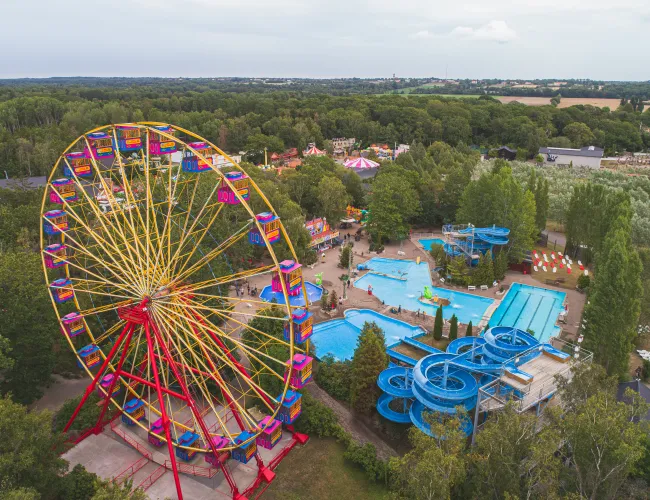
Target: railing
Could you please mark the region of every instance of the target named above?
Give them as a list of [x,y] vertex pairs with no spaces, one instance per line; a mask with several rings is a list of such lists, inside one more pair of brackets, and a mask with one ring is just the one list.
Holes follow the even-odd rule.
[[145,457],[153,461],[152,453],[145,447],[144,443],[140,443],[132,437],[127,435],[124,431],[118,428],[118,424],[114,424],[114,420],[111,424],[111,430],[124,439],[126,442],[132,446]]
[[[218,472],[218,468],[211,468],[189,464],[181,463],[177,462],[177,467],[178,471],[186,474],[210,478],[214,477]],[[170,460],[166,460],[163,466],[167,469],[172,470],[172,465]]]
[[165,473],[167,469],[162,465],[153,471],[153,473],[146,478],[138,485],[136,489],[141,488],[145,491],[158,479]]
[[146,457],[141,457],[135,462],[129,466],[124,470],[112,479],[119,485],[132,476],[144,466],[149,463],[149,459]]

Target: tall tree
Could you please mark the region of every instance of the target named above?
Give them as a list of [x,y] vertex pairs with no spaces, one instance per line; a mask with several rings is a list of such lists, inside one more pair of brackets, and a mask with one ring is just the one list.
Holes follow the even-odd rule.
[[561,442],[555,429],[544,429],[538,433],[536,416],[530,414],[517,412],[513,405],[508,404],[503,411],[495,412],[485,425],[483,429],[476,437],[476,446],[472,455],[471,466],[472,486],[475,494],[497,499],[504,498],[553,498],[557,489],[561,463],[554,454]]
[[463,451],[466,439],[464,434],[459,428],[459,420],[455,418],[445,418],[440,415],[433,414],[426,417],[436,434],[445,438],[431,437],[413,427],[409,433],[409,440],[412,446],[410,451],[400,458],[392,458],[389,464],[395,487],[404,498],[428,500],[451,498],[452,492],[462,484],[466,476],[466,461]]
[[351,404],[355,411],[364,414],[369,414],[375,406],[381,392],[376,383],[378,375],[388,366],[388,357],[386,351],[384,332],[373,322],[365,322],[357,341],[357,344],[352,361],[351,372],[352,381],[350,391]]
[[547,179],[540,179],[537,184],[535,192],[534,191],[536,211],[536,217],[535,219],[537,228],[540,232],[546,229],[547,216],[549,205],[549,196],[548,192],[549,188],[549,184]]
[[634,422],[634,418],[647,413],[648,405],[639,403],[632,405],[616,402],[615,395],[601,392],[590,397],[572,411],[560,416],[559,413],[551,413],[560,430],[560,438],[565,444],[564,452],[574,465],[571,470],[577,491],[583,499],[616,498],[618,491],[644,453],[645,434],[641,426]]
[[444,325],[442,306],[438,306],[435,317],[434,324],[433,335],[434,339],[438,341],[442,339],[443,327],[443,323]]
[[467,326],[467,328],[465,334],[466,337],[470,337],[473,336],[473,326],[472,321],[470,321]]
[[372,185],[372,192],[369,197],[369,218],[367,227],[374,240],[380,243],[383,238],[402,240],[406,239],[409,233],[409,221],[418,213],[419,203],[417,193],[406,179],[396,171],[388,174],[378,175]]
[[0,304],[2,304],[2,334],[10,343],[11,357],[14,361],[12,369],[6,370],[2,386],[3,391],[12,393],[15,400],[25,403],[30,403],[42,394],[42,389],[48,382],[57,360],[54,347],[60,337],[60,329],[52,308],[48,290],[43,284],[42,266],[40,256],[30,252],[9,252],[0,254]]
[[589,302],[585,308],[584,317],[586,322],[585,335],[585,347],[594,353],[594,359],[605,367],[607,374],[621,376],[627,372],[632,343],[636,335],[636,327],[640,311],[640,300],[643,288],[640,276],[642,268],[638,254],[631,242],[629,218],[620,217],[612,223],[612,228],[606,237],[601,251],[598,256],[594,283],[591,290]]
[[339,219],[344,215],[350,198],[344,185],[337,177],[327,176],[320,181],[316,189],[316,195],[320,212],[331,224],[337,224]]
[[523,188],[513,176],[510,167],[505,167],[494,173],[485,173],[476,181],[472,181],[464,190],[456,217],[458,223],[470,223],[478,227],[488,227],[493,225],[505,227],[510,229],[509,240],[507,251],[510,259],[517,262],[521,261],[532,247],[537,237],[535,198],[534,194]]
[[32,488],[47,498],[51,496],[52,488],[56,488],[59,476],[66,470],[66,462],[59,457],[62,443],[61,436],[52,434],[52,415],[48,412],[28,412],[26,407],[13,402],[8,397],[0,398],[0,435],[4,436],[0,443],[0,490],[0,497],[3,497],[3,492],[21,488]]
[[458,335],[458,319],[455,314],[453,314],[450,320],[449,340],[452,341],[457,339]]

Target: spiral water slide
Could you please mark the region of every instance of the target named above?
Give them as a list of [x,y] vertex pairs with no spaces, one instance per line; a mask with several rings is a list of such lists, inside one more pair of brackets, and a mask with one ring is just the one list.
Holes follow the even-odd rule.
[[[437,353],[429,355],[419,360],[413,369],[402,367],[391,367],[381,373],[378,378],[378,385],[384,393],[378,401],[377,408],[380,414],[389,420],[401,423],[412,423],[425,433],[431,435],[431,428],[426,416],[430,411],[456,416],[458,407],[468,412],[475,408],[479,388],[493,380],[502,373],[505,368],[512,369],[509,360],[539,344],[533,336],[515,328],[498,326],[490,329],[481,337],[466,337],[454,340],[448,345],[446,353]],[[460,427],[468,436],[472,431],[472,422],[468,417],[462,417]]]

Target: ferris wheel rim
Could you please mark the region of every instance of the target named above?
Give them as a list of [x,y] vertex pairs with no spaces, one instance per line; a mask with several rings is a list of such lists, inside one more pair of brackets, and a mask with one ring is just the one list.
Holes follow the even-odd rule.
[[[233,165],[235,169],[243,173],[247,172],[219,148],[210,142],[194,133],[173,125],[159,122],[137,122],[139,123],[115,124],[107,125],[93,129],[80,136],[68,146],[58,158],[48,177],[47,186],[43,198],[41,208],[41,214],[45,214],[45,208],[47,205],[47,199],[49,191],[52,187],[52,182],[61,165],[61,161],[68,163],[64,156],[68,153],[82,140],[88,144],[88,134],[104,131],[110,129],[115,133],[116,127],[123,126],[134,126],[147,130],[148,135],[152,127],[164,125],[172,128],[204,142],[208,144],[221,154]],[[282,392],[281,397],[276,399],[278,403],[275,410],[271,416],[274,418],[277,414],[289,389],[289,377],[286,377]],[[252,217],[255,224],[260,228],[254,213],[247,200],[242,198],[236,190],[233,191],[241,204]],[[254,181],[250,179],[250,184],[273,214],[277,215],[273,207]],[[43,266],[45,278],[49,283],[49,276],[47,268],[45,264],[45,236],[42,224],[40,231],[41,241],[41,250],[43,253]],[[298,261],[295,251],[284,226],[280,221],[280,228],[291,254],[296,262]],[[265,247],[269,252],[274,264],[270,268],[279,269],[279,262],[271,246],[263,232],[262,232],[265,242]],[[291,316],[291,312],[294,308],[290,303],[286,287],[283,287],[283,293],[285,297],[285,302],[284,307],[288,315]],[[223,180],[233,188],[230,182],[220,169],[211,164],[211,170],[219,175],[219,179]],[[124,403],[120,404],[111,396],[108,397],[114,406],[115,406],[124,414]],[[147,150],[146,159],[144,163],[145,174],[150,170],[149,166],[150,158],[147,140]],[[91,156],[91,161],[97,176],[102,177],[101,172],[97,166],[97,161]],[[291,357],[295,349],[293,335],[290,335],[289,341],[290,347],[289,351]],[[56,303],[51,296],[53,306],[55,310],[60,324],[62,317]],[[200,448],[186,447],[176,443],[175,446],[193,451],[200,451],[204,452],[207,450]],[[96,340],[89,325],[86,325],[87,333],[93,343]],[[71,348],[80,362],[80,359],[70,338],[66,335],[67,340]],[[158,414],[153,404],[149,401],[144,401],[150,411]],[[188,146],[187,148],[205,161],[205,157],[199,152]],[[83,184],[79,182],[77,175],[73,171],[73,177],[77,186],[83,187]],[[78,311],[82,311],[75,293],[74,301]],[[65,266],[65,274],[68,279],[72,279],[70,273],[68,266]],[[84,368],[88,376],[93,377],[92,373],[89,368],[84,365]],[[254,439],[261,432],[261,428],[259,432],[255,433],[249,440],[243,443],[244,444]],[[112,326],[118,330],[121,325],[120,320]],[[146,431],[149,430],[139,422],[134,422]],[[174,137],[176,143],[181,142],[187,146],[186,142]],[[178,425],[184,427],[181,422],[172,421],[174,425]],[[116,156],[120,156],[120,151],[116,144]],[[68,202],[64,200],[63,207],[69,208]],[[112,370],[104,373],[113,373],[114,369],[109,362],[109,366]],[[306,293],[303,279],[303,292],[306,296]],[[128,296],[124,296],[126,302],[128,302]],[[105,359],[105,355],[102,351],[101,356]],[[234,446],[230,448],[223,448],[223,450],[232,449]],[[158,135],[164,136],[164,132]],[[61,241],[66,241],[63,237]],[[129,387],[128,382],[125,387]],[[133,394],[134,398],[138,394]]]

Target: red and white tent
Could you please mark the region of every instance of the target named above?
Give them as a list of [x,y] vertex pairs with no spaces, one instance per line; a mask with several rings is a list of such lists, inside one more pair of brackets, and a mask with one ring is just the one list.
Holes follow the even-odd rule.
[[351,159],[345,162],[344,166],[347,168],[360,169],[366,169],[378,167],[379,163],[362,157],[358,157],[360,158]]
[[303,152],[303,156],[313,155],[317,156],[326,155],[326,152],[318,149],[314,144],[313,146]]

